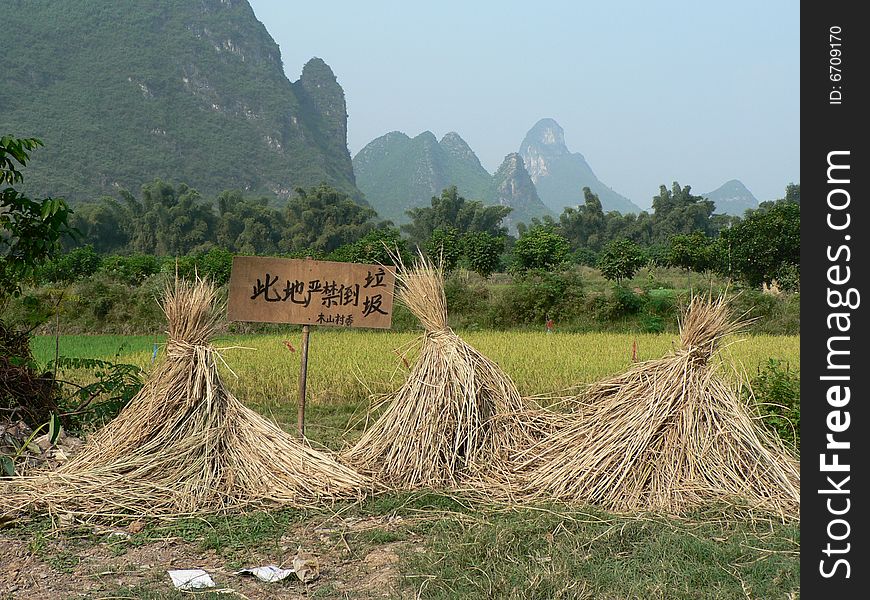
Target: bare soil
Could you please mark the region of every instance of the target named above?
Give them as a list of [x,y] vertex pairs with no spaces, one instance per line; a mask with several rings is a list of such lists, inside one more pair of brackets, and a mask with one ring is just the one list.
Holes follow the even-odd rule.
[[[225,596],[254,600],[312,598],[412,598],[414,594],[402,586],[398,566],[400,554],[422,550],[422,541],[413,539],[371,543],[356,538],[353,534],[373,531],[384,532],[396,528],[385,516],[359,519],[337,519],[333,522],[304,523],[280,536],[278,543],[236,551],[223,552],[203,548],[201,543],[170,537],[131,543],[131,532],[142,526],[135,523],[127,529],[93,528],[90,532],[58,530],[45,536],[21,536],[20,530],[0,531],[0,600],[14,599],[49,600],[84,598],[104,599],[139,598],[177,598],[190,596],[175,591],[167,570],[198,568],[207,571]],[[311,559],[319,566],[319,578],[306,584],[293,575],[279,583],[264,583],[252,577],[233,574],[242,568],[274,564],[289,569],[297,552]]]

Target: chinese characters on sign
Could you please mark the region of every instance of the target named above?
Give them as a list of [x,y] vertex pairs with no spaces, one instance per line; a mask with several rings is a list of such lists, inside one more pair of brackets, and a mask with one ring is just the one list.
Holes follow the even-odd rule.
[[231,275],[228,314],[230,320],[324,325],[356,327],[390,328],[396,270],[392,267],[323,261],[251,257],[234,257]]

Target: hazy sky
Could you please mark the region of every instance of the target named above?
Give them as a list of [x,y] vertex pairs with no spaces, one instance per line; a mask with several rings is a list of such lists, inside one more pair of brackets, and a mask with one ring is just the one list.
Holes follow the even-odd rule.
[[517,151],[526,132],[541,118],[552,117],[562,125],[569,150],[582,153],[600,180],[646,209],[660,186],[676,180],[702,194],[731,179],[740,179],[760,201],[783,197],[786,184],[799,181],[799,3],[782,1],[679,2],[610,1],[533,3],[527,0],[410,2],[363,1],[291,2],[284,0],[249,0],[256,15],[279,45],[288,79],[296,81],[306,60],[318,55],[332,67],[349,104],[348,145],[352,156],[373,139],[396,129],[413,137],[427,129],[439,137],[454,130],[464,138],[490,172],[494,172],[506,154]]

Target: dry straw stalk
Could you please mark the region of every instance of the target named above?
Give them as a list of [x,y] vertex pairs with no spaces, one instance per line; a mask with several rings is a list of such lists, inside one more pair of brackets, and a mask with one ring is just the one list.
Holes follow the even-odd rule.
[[368,484],[366,478],[321,452],[309,447],[245,406],[226,389],[217,371],[218,353],[209,343],[216,330],[219,313],[215,288],[207,282],[178,280],[166,290],[163,307],[169,322],[166,357],[154,370],[145,385],[118,417],[89,438],[83,450],[60,468],[14,481],[11,494],[0,501],[0,513],[29,508],[86,517],[172,516],[281,505],[302,506],[358,495]]
[[696,297],[691,300],[680,326],[681,347],[663,358],[635,364],[628,371],[590,386],[578,397],[576,414],[567,415],[557,433],[529,448],[514,466],[514,480],[505,483],[506,491],[515,497],[591,503],[619,512],[650,511],[677,514],[716,502],[736,503],[789,519],[799,519],[800,472],[798,459],[780,440],[761,427],[754,412],[720,374],[711,359],[725,336],[736,331],[741,324],[731,319],[726,298]]
[[425,330],[419,355],[403,385],[383,400],[385,411],[343,457],[358,469],[390,486],[402,488],[439,487],[455,487],[505,466],[516,449],[528,447],[540,438],[548,422],[546,413],[526,403],[521,397],[515,385],[499,367],[457,336],[448,326],[442,270],[420,254],[411,270],[401,265],[397,276],[399,282],[398,299],[417,316]]

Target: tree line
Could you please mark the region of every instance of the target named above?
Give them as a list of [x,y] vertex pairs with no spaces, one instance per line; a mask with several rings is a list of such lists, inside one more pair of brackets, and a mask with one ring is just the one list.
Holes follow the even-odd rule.
[[218,250],[231,254],[299,256],[362,262],[392,262],[385,244],[407,258],[414,247],[440,259],[448,271],[460,266],[487,276],[501,269],[519,272],[581,264],[598,267],[606,277],[619,283],[647,263],[677,267],[700,273],[716,272],[755,287],[777,281],[788,290],[798,286],[800,202],[800,185],[789,184],[783,199],[763,204],[741,217],[715,214],[713,201],[691,194],[691,187],[674,182],[670,189],[662,185],[653,200],[653,211],[636,214],[605,213],[597,195],[584,188],[584,205],[566,208],[558,218],[535,219],[518,227],[519,238],[510,237],[502,223],[511,208],[464,199],[453,186],[430,200],[430,206],[409,209],[410,222],[397,228],[389,221],[379,220],[375,211],[325,184],[305,190],[300,187],[284,206],[274,207],[266,197],[250,198],[237,191],[223,191],[211,202],[184,184],[176,186],[159,180],[143,187],[139,198],[122,191],[120,197],[78,206],[69,221],[80,234],[66,239],[67,248],[89,244],[96,254],[171,256],[201,255]]
[[[52,280],[86,271],[111,254],[110,264],[144,275],[158,267],[155,257],[211,257],[210,261],[225,263],[232,254],[302,256],[344,261],[393,263],[387,247],[408,259],[416,247],[441,261],[448,271],[460,266],[487,276],[497,271],[556,270],[576,263],[598,267],[604,276],[619,283],[645,264],[680,267],[688,271],[720,273],[755,287],[777,280],[785,289],[798,287],[800,200],[800,185],[790,184],[781,200],[765,203],[741,217],[714,214],[714,202],[692,194],[690,186],[661,186],[652,203],[653,211],[636,214],[605,213],[598,196],[585,187],[583,205],[567,208],[556,218],[548,217],[518,224],[519,237],[509,236],[502,222],[512,209],[461,197],[454,186],[444,190],[426,206],[408,210],[410,222],[397,229],[392,222],[381,220],[373,209],[324,184],[307,189],[297,188],[295,194],[279,206],[267,197],[250,197],[237,190],[227,190],[208,200],[187,185],[156,180],[142,187],[138,196],[121,190],[117,197],[76,205],[74,212],[54,199],[51,205],[65,221],[61,243],[70,255],[56,259],[40,271],[44,279]],[[12,203],[14,189],[5,192],[7,211],[24,209]],[[6,157],[12,156],[15,138],[6,137]],[[7,252],[3,267],[8,271],[12,252]],[[54,243],[48,236],[44,255]]]
[[530,225],[521,224],[513,253],[520,266],[526,268],[549,269],[567,261],[598,267],[607,278],[618,282],[631,277],[637,269],[649,262],[662,266],[673,266],[700,273],[713,272],[742,281],[753,288],[776,281],[785,289],[797,289],[799,281],[800,243],[800,184],[788,184],[784,198],[762,203],[758,209],[746,211],[743,217],[715,214],[713,201],[691,194],[691,188],[674,182],[671,189],[662,186],[653,200],[653,213],[623,214],[613,211],[604,214],[598,196],[584,187],[585,203],[577,208],[566,208],[558,218],[534,219]]

